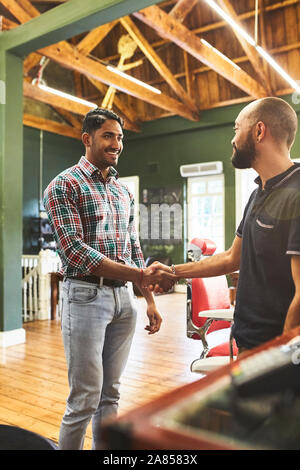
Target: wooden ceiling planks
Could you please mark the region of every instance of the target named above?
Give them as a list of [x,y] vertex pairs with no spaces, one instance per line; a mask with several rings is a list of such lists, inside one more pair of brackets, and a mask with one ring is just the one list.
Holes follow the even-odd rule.
[[[175,44],[170,38],[160,37],[154,27],[142,22],[133,15],[127,20],[137,28],[148,50],[138,47],[132,57],[124,65],[135,65],[125,72],[158,88],[166,98],[163,108],[158,105],[158,101],[146,102],[142,94],[130,95],[124,88],[116,93],[114,104],[116,111],[125,116],[128,108],[127,121],[132,130],[138,131],[140,122],[180,113],[182,109],[181,105],[187,104],[186,108],[201,110],[252,99],[265,88],[267,94],[279,95],[292,92],[288,84],[260,58],[253,58],[240,42],[230,27],[202,0],[167,0],[158,5],[164,14],[168,14],[168,19],[175,20],[195,36],[203,38],[241,67],[243,76],[247,77],[246,82],[257,85],[256,91],[251,94],[251,87],[242,87],[236,80],[234,86],[230,81],[230,77],[221,77],[219,68],[212,69],[210,63],[204,63],[201,57],[191,55],[187,48],[183,50],[180,43]],[[259,18],[258,41],[296,81],[300,76],[300,0],[259,0]],[[128,33],[128,27],[117,21],[110,25],[104,25],[92,31],[73,38],[69,42],[76,51],[78,60],[90,64],[89,60],[105,64],[115,65],[119,62],[118,43],[121,36]],[[56,6],[57,2],[43,2],[43,6],[38,2],[26,0],[0,0],[0,5],[5,6],[0,12],[4,16],[1,23],[3,32],[17,25],[14,19],[21,23],[33,16]],[[82,66],[74,70],[74,89],[78,95],[100,104],[109,83],[96,82],[93,74],[86,78]],[[222,5],[234,10],[237,18],[250,35],[254,36],[254,1],[247,0],[221,0]],[[33,53],[24,60],[24,74],[29,81],[39,62],[40,55]],[[74,129],[78,121],[77,115],[72,119],[70,115],[71,106],[60,113]],[[172,100],[172,106],[167,107],[168,97]],[[60,67],[64,66],[63,60],[59,58]],[[51,54],[51,61],[56,58]],[[68,64],[72,69],[72,61]]]

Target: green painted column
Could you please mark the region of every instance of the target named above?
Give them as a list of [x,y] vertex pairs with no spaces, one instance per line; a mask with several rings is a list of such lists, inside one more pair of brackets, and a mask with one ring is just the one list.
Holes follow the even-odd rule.
[[25,334],[22,328],[22,300],[21,279],[22,235],[22,189],[23,141],[23,94],[22,90],[23,76],[23,61],[18,57],[0,48],[0,347],[25,341]]

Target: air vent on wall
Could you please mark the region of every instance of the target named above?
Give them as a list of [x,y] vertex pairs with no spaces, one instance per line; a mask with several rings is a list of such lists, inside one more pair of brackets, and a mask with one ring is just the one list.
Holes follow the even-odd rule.
[[219,161],[215,162],[210,162],[194,164],[180,166],[180,173],[182,177],[202,176],[216,174],[221,174],[223,171],[223,163]]

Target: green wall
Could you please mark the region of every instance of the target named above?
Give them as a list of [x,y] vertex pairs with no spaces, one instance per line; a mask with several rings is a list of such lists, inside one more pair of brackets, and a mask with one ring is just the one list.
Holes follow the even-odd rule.
[[[235,215],[235,179],[234,170],[230,161],[232,152],[231,141],[233,137],[233,124],[243,105],[236,105],[230,107],[215,109],[203,113],[199,122],[195,123],[176,117],[162,119],[143,124],[142,132],[138,134],[125,131],[124,149],[119,161],[118,170],[121,176],[129,176],[138,175],[140,179],[140,202],[143,202],[143,189],[154,190],[171,187],[180,187],[184,192],[184,185],[186,180],[181,177],[179,170],[180,165],[193,163],[215,161],[222,161],[225,180],[225,243],[226,249],[230,246],[234,236],[236,226]],[[28,244],[29,217],[38,215],[39,208],[38,201],[39,196],[40,152],[40,132],[34,129],[24,128],[24,252],[30,253],[30,248]],[[61,171],[77,162],[85,150],[79,141],[43,132],[43,151],[42,155],[43,175],[43,191],[51,180]],[[160,243],[161,252],[168,254],[172,257],[172,261],[177,263],[185,261],[185,250],[184,240],[172,244]],[[299,131],[292,152],[292,158],[300,158],[300,134]],[[150,256],[155,248],[144,240],[141,240],[145,257]],[[300,115],[300,105],[293,105],[296,110]]]
[[[32,254],[38,251],[31,248],[31,217],[39,217],[40,205],[40,193],[44,191],[49,182],[60,172],[76,163],[84,152],[84,146],[77,140],[27,127],[24,127],[24,138],[23,142],[24,154],[23,183],[23,254]],[[42,174],[42,184],[40,184],[41,179]]]

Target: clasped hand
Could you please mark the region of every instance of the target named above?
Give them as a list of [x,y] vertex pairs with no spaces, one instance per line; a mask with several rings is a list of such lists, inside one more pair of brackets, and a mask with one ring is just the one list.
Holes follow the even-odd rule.
[[168,292],[173,286],[177,280],[177,276],[172,273],[172,269],[168,266],[158,262],[155,262],[143,270],[142,287],[147,287],[149,290],[162,293],[163,292]]

